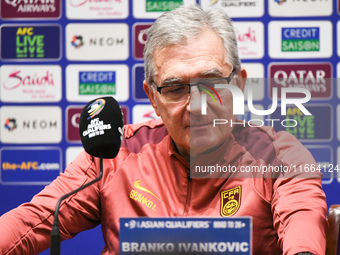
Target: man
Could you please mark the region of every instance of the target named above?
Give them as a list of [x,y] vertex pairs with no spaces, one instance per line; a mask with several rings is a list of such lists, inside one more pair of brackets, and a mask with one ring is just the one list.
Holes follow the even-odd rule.
[[[119,254],[119,218],[145,216],[152,217],[196,216],[209,217],[253,216],[253,254],[323,254],[325,250],[326,212],[326,202],[319,178],[299,178],[290,174],[281,173],[274,178],[264,178],[253,175],[243,178],[230,172],[222,178],[198,178],[207,177],[206,172],[194,179],[190,174],[190,165],[209,164],[222,164],[234,167],[239,171],[242,166],[272,165],[279,166],[313,164],[314,160],[308,151],[292,136],[284,132],[276,133],[270,128],[232,126],[212,127],[213,118],[221,118],[236,122],[236,118],[232,113],[232,96],[228,89],[215,90],[220,97],[222,106],[212,103],[212,99],[207,99],[207,114],[202,114],[201,104],[204,90],[215,84],[232,85],[244,90],[246,72],[241,66],[237,51],[235,33],[228,17],[218,9],[206,12],[195,6],[183,6],[160,17],[149,30],[145,52],[145,80],[143,86],[160,120],[125,127],[124,140],[118,156],[112,160],[104,160],[104,173],[101,181],[74,195],[62,203],[59,216],[62,239],[72,238],[79,232],[102,224],[105,246],[101,254]],[[99,160],[83,152],[67,168],[65,172],[29,202],[2,216],[0,220],[0,254],[35,254],[49,247],[49,243],[54,207],[59,197],[95,178],[99,171]],[[223,199],[223,192],[232,192],[234,196]],[[148,203],[143,203],[143,199],[147,199]]]

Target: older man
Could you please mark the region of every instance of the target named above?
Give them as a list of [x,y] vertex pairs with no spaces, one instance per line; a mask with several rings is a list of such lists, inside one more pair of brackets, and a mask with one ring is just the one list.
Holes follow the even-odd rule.
[[[233,111],[231,92],[226,89],[218,89],[215,84],[236,86],[243,91],[247,74],[241,67],[234,30],[228,17],[220,10],[203,11],[197,6],[184,6],[159,17],[148,32],[148,40],[144,51],[146,72],[143,86],[160,120],[126,126],[123,144],[116,159],[104,159],[104,173],[101,181],[80,192],[63,202],[59,215],[62,239],[72,238],[79,232],[102,224],[105,246],[101,254],[119,254],[119,218],[124,217],[146,216],[151,217],[196,216],[209,217],[253,216],[253,254],[323,254],[325,250],[326,215],[326,204],[320,178],[307,178],[303,176],[279,173],[271,178],[256,175],[240,176],[231,172],[218,178],[199,178],[208,176],[198,174],[195,179],[190,173],[190,165],[203,163],[220,164],[240,170],[242,166],[286,166],[290,164],[298,166],[315,163],[309,152],[292,136],[284,132],[277,133],[269,127],[218,126],[213,127],[212,123],[215,118],[236,121]],[[59,197],[96,177],[99,171],[99,160],[83,152],[67,168],[65,172],[29,202],[2,216],[0,220],[0,254],[35,254],[48,248],[54,208]],[[210,89],[219,95],[220,105],[206,97],[207,114],[202,114],[203,93]],[[221,194],[232,194],[227,198]],[[146,198],[149,203],[142,203]]]

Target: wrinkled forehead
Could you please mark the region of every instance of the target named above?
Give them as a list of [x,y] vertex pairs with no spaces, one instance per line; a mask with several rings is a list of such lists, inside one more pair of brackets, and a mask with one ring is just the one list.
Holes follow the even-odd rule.
[[226,51],[222,41],[215,33],[211,32],[195,38],[190,38],[183,44],[170,45],[156,50],[153,57],[154,77],[163,79],[169,76],[181,77],[185,78],[202,76],[217,75],[226,75],[230,70],[226,57]]

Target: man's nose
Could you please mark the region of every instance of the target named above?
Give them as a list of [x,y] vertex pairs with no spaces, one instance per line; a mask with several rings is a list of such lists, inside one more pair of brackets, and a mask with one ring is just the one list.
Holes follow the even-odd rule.
[[197,115],[201,114],[201,94],[198,88],[196,87],[192,87],[191,90],[188,107],[188,109],[192,115],[193,114]]

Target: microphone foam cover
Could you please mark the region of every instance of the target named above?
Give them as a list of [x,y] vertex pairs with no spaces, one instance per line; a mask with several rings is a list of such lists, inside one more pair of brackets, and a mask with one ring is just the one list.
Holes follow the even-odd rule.
[[103,98],[98,98],[89,102],[83,109],[80,116],[79,127],[79,131],[82,144],[86,152],[91,155],[96,157],[113,158],[117,156],[121,144],[123,133],[123,115],[120,107],[117,101],[112,97],[101,97]]

